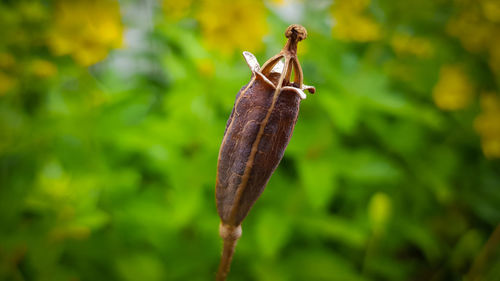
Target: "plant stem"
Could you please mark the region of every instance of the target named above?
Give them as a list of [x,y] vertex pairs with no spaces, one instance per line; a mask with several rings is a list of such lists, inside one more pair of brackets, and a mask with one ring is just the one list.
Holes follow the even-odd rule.
[[222,255],[221,260],[218,271],[216,277],[216,281],[225,281],[227,276],[229,272],[232,259],[238,239],[240,238],[242,232],[241,225],[235,226],[226,225],[221,223],[220,228],[220,235],[224,242]]
[[221,260],[217,274],[216,280],[219,281],[225,281],[229,271],[232,259],[237,242],[237,240],[224,240],[223,252],[222,255]]
[[476,257],[469,271],[466,276],[465,280],[472,281],[480,280],[485,266],[492,254],[497,250],[500,243],[500,225],[499,223],[479,253]]

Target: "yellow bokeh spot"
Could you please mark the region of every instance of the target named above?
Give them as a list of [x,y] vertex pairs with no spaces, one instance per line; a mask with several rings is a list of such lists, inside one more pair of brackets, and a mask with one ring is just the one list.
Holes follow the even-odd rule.
[[237,50],[247,50],[253,52],[260,50],[263,45],[262,39],[268,31],[268,27],[266,21],[266,10],[262,1],[248,0],[233,0],[235,1],[226,0],[216,1],[204,0],[197,15],[202,31],[203,40],[207,47],[217,50],[224,54],[232,54]]
[[3,69],[8,69],[12,68],[15,64],[15,58],[9,53],[0,53],[0,68]]
[[77,0],[75,1],[57,1],[54,15],[53,28],[48,37],[48,44],[54,55],[71,55],[76,62],[84,66],[88,66],[104,59],[112,48],[117,48],[122,46],[123,29],[120,16],[118,1],[108,0],[99,1],[95,0]]
[[266,4],[267,5],[274,8],[278,8],[283,7],[296,5],[298,3],[302,3],[305,1],[303,0],[264,0]]
[[6,74],[2,72],[0,72],[0,96],[4,95],[16,86],[17,82],[15,78]]
[[31,70],[34,75],[41,78],[47,78],[52,76],[56,74],[57,73],[57,69],[56,65],[49,61],[41,59],[36,59],[31,62]]
[[[491,68],[498,74],[500,74],[500,36],[496,37],[490,45],[489,52],[489,63]],[[498,31],[500,35],[500,27]]]
[[175,0],[163,0],[162,3],[162,7],[163,11],[168,19],[179,20],[187,16],[191,8],[192,4],[192,0],[181,0],[183,1]]
[[[482,139],[481,144],[482,150],[486,157],[491,158],[500,158],[500,139],[498,138],[484,138],[486,139]],[[499,121],[497,118],[497,122]]]
[[478,1],[474,0],[462,0],[460,4],[461,9],[458,12],[448,23],[447,28],[448,33],[459,38],[464,48],[470,52],[481,52],[488,49],[492,49],[494,43],[500,31],[498,24],[500,21],[500,2],[497,0],[482,0]]
[[474,121],[474,127],[475,129],[481,137],[481,144],[483,152],[487,158],[500,158],[500,99],[496,93],[489,92],[491,93],[485,93],[481,95],[480,102],[482,111]]
[[335,1],[332,7],[332,13],[334,20],[334,25],[332,30],[333,36],[341,40],[351,41],[366,42],[378,40],[381,36],[380,27],[378,23],[368,14],[366,10],[370,4],[370,0],[356,0],[352,1],[346,0],[338,0],[340,1]]
[[400,56],[410,54],[408,55],[413,55],[422,58],[428,58],[433,54],[434,50],[432,44],[428,40],[424,38],[411,36],[406,34],[395,34],[392,38],[391,43],[390,41],[392,47],[396,54]]
[[460,66],[452,65],[442,66],[440,71],[438,83],[435,86],[433,90],[433,97],[434,101],[438,107],[444,110],[457,110],[465,108],[471,103],[473,95],[473,87],[468,77]]
[[490,24],[483,22],[479,17],[474,10],[464,12],[457,18],[450,21],[448,25],[447,29],[450,34],[455,36],[459,38],[461,42],[465,49],[471,52],[478,52],[483,50],[487,45],[489,40],[492,32]]
[[499,23],[500,21],[500,1],[496,0],[483,0],[479,1],[481,2],[482,11],[486,19],[490,20],[488,21]]

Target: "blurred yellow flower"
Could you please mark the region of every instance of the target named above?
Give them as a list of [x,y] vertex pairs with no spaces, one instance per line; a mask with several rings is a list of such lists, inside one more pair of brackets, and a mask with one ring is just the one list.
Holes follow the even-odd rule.
[[271,0],[270,2],[275,5],[280,6],[284,5],[286,4],[286,0]]
[[46,60],[40,59],[36,59],[31,62],[31,63],[30,67],[33,74],[38,77],[43,78],[51,77],[57,73],[57,67],[51,62]]
[[499,23],[500,21],[500,1],[496,0],[480,0],[481,4],[483,13],[486,19],[490,20],[488,21]]
[[88,66],[104,59],[107,55],[110,49],[121,47],[122,43],[123,28],[121,21],[118,2],[111,0],[83,0],[67,1],[61,0],[56,3],[53,25],[53,30],[50,32],[48,44],[52,52],[56,55],[70,55],[74,58],[76,62],[84,66]]
[[450,34],[459,38],[464,48],[471,52],[480,52],[491,48],[500,31],[500,27],[498,24],[500,21],[500,2],[497,0],[482,0],[478,1],[474,0],[460,0],[459,5],[460,9],[456,16],[452,17],[447,26],[447,30]]
[[481,96],[480,100],[482,111],[476,119],[475,118],[474,125],[475,129],[481,137],[481,144],[483,152],[487,158],[500,158],[500,99],[496,93],[485,93]]
[[4,95],[5,94],[13,88],[14,88],[17,83],[16,79],[15,78],[0,71],[0,96]]
[[433,90],[433,99],[438,107],[444,110],[456,110],[465,108],[471,103],[473,95],[473,87],[468,77],[460,66],[454,65],[449,65],[441,67],[438,83],[435,86]]
[[422,58],[427,58],[432,55],[434,50],[432,45],[429,40],[420,37],[416,37],[405,34],[395,34],[392,38],[391,42],[390,42],[393,49],[397,55],[404,55],[408,54],[416,56]]
[[464,48],[469,51],[474,53],[487,52],[489,55],[489,64],[492,70],[498,75],[500,75],[500,1],[496,0],[456,0],[460,8],[457,13],[449,22],[447,28],[448,33],[459,38]]
[[369,7],[371,0],[339,0],[334,2],[332,9],[332,14],[335,22],[332,30],[334,37],[342,40],[363,42],[374,41],[381,37],[379,24],[376,23],[374,19],[367,14],[366,9]]
[[[489,63],[490,67],[500,75],[500,36],[497,36],[491,44],[489,50]],[[497,33],[500,34],[500,28]]]
[[482,21],[476,9],[463,11],[457,18],[452,19],[449,23],[447,29],[450,34],[459,38],[465,49],[471,52],[478,52],[484,50],[488,46],[488,42],[492,39],[492,27],[489,23]]
[[186,16],[188,14],[192,4],[192,0],[181,0],[183,1],[175,0],[163,0],[162,3],[162,8],[167,18],[175,20],[179,20]]
[[259,0],[203,0],[197,17],[200,23],[202,31],[203,39],[207,47],[218,50],[224,54],[232,54],[236,50],[247,50],[253,52],[260,50],[263,45],[262,39],[269,29],[266,22],[266,10],[264,4]]
[[0,96],[4,95],[16,86],[17,82],[16,78],[10,74],[15,66],[16,62],[15,57],[8,53],[2,52],[4,53],[0,53]]
[[9,53],[0,53],[0,68],[4,69],[8,69],[12,68],[15,64],[15,58]]

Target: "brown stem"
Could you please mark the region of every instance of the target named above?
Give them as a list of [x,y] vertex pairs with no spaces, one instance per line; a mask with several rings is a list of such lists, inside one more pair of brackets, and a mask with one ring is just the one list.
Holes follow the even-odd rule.
[[293,65],[292,60],[293,59],[287,59],[285,62],[284,68],[284,72],[282,74],[280,81],[281,81],[278,85],[278,93],[281,88],[282,87],[288,85],[289,83],[292,72]]
[[240,238],[242,232],[241,225],[235,227],[221,223],[220,228],[220,235],[224,242],[222,255],[221,260],[216,277],[216,281],[225,281],[227,276],[229,272],[232,259],[238,239]]
[[295,72],[294,83],[297,84],[297,87],[302,88],[303,82],[303,74],[302,69],[297,57],[295,57],[293,61],[294,70]]
[[485,265],[490,257],[493,253],[493,252],[497,250],[500,243],[500,224],[498,224],[496,228],[490,236],[488,240],[479,253],[476,257],[469,271],[466,276],[465,280],[469,281],[473,281],[480,280],[481,274],[483,270]]

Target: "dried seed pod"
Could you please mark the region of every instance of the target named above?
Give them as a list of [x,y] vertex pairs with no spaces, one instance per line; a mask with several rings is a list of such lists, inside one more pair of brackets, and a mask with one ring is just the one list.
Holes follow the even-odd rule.
[[[229,267],[236,243],[241,234],[241,224],[255,202],[263,191],[272,174],[281,160],[292,134],[298,116],[300,101],[306,98],[304,90],[314,93],[314,87],[303,85],[303,76],[301,67],[297,58],[297,43],[307,37],[306,29],[299,25],[292,25],[287,28],[285,34],[288,40],[281,52],[271,58],[260,67],[255,57],[249,51],[243,54],[252,72],[251,81],[241,89],[237,95],[234,107],[227,124],[219,154],[216,184],[216,194],[217,208],[221,221],[220,234],[224,241],[223,255],[216,280],[225,280]],[[289,81],[294,70],[294,82]]]

